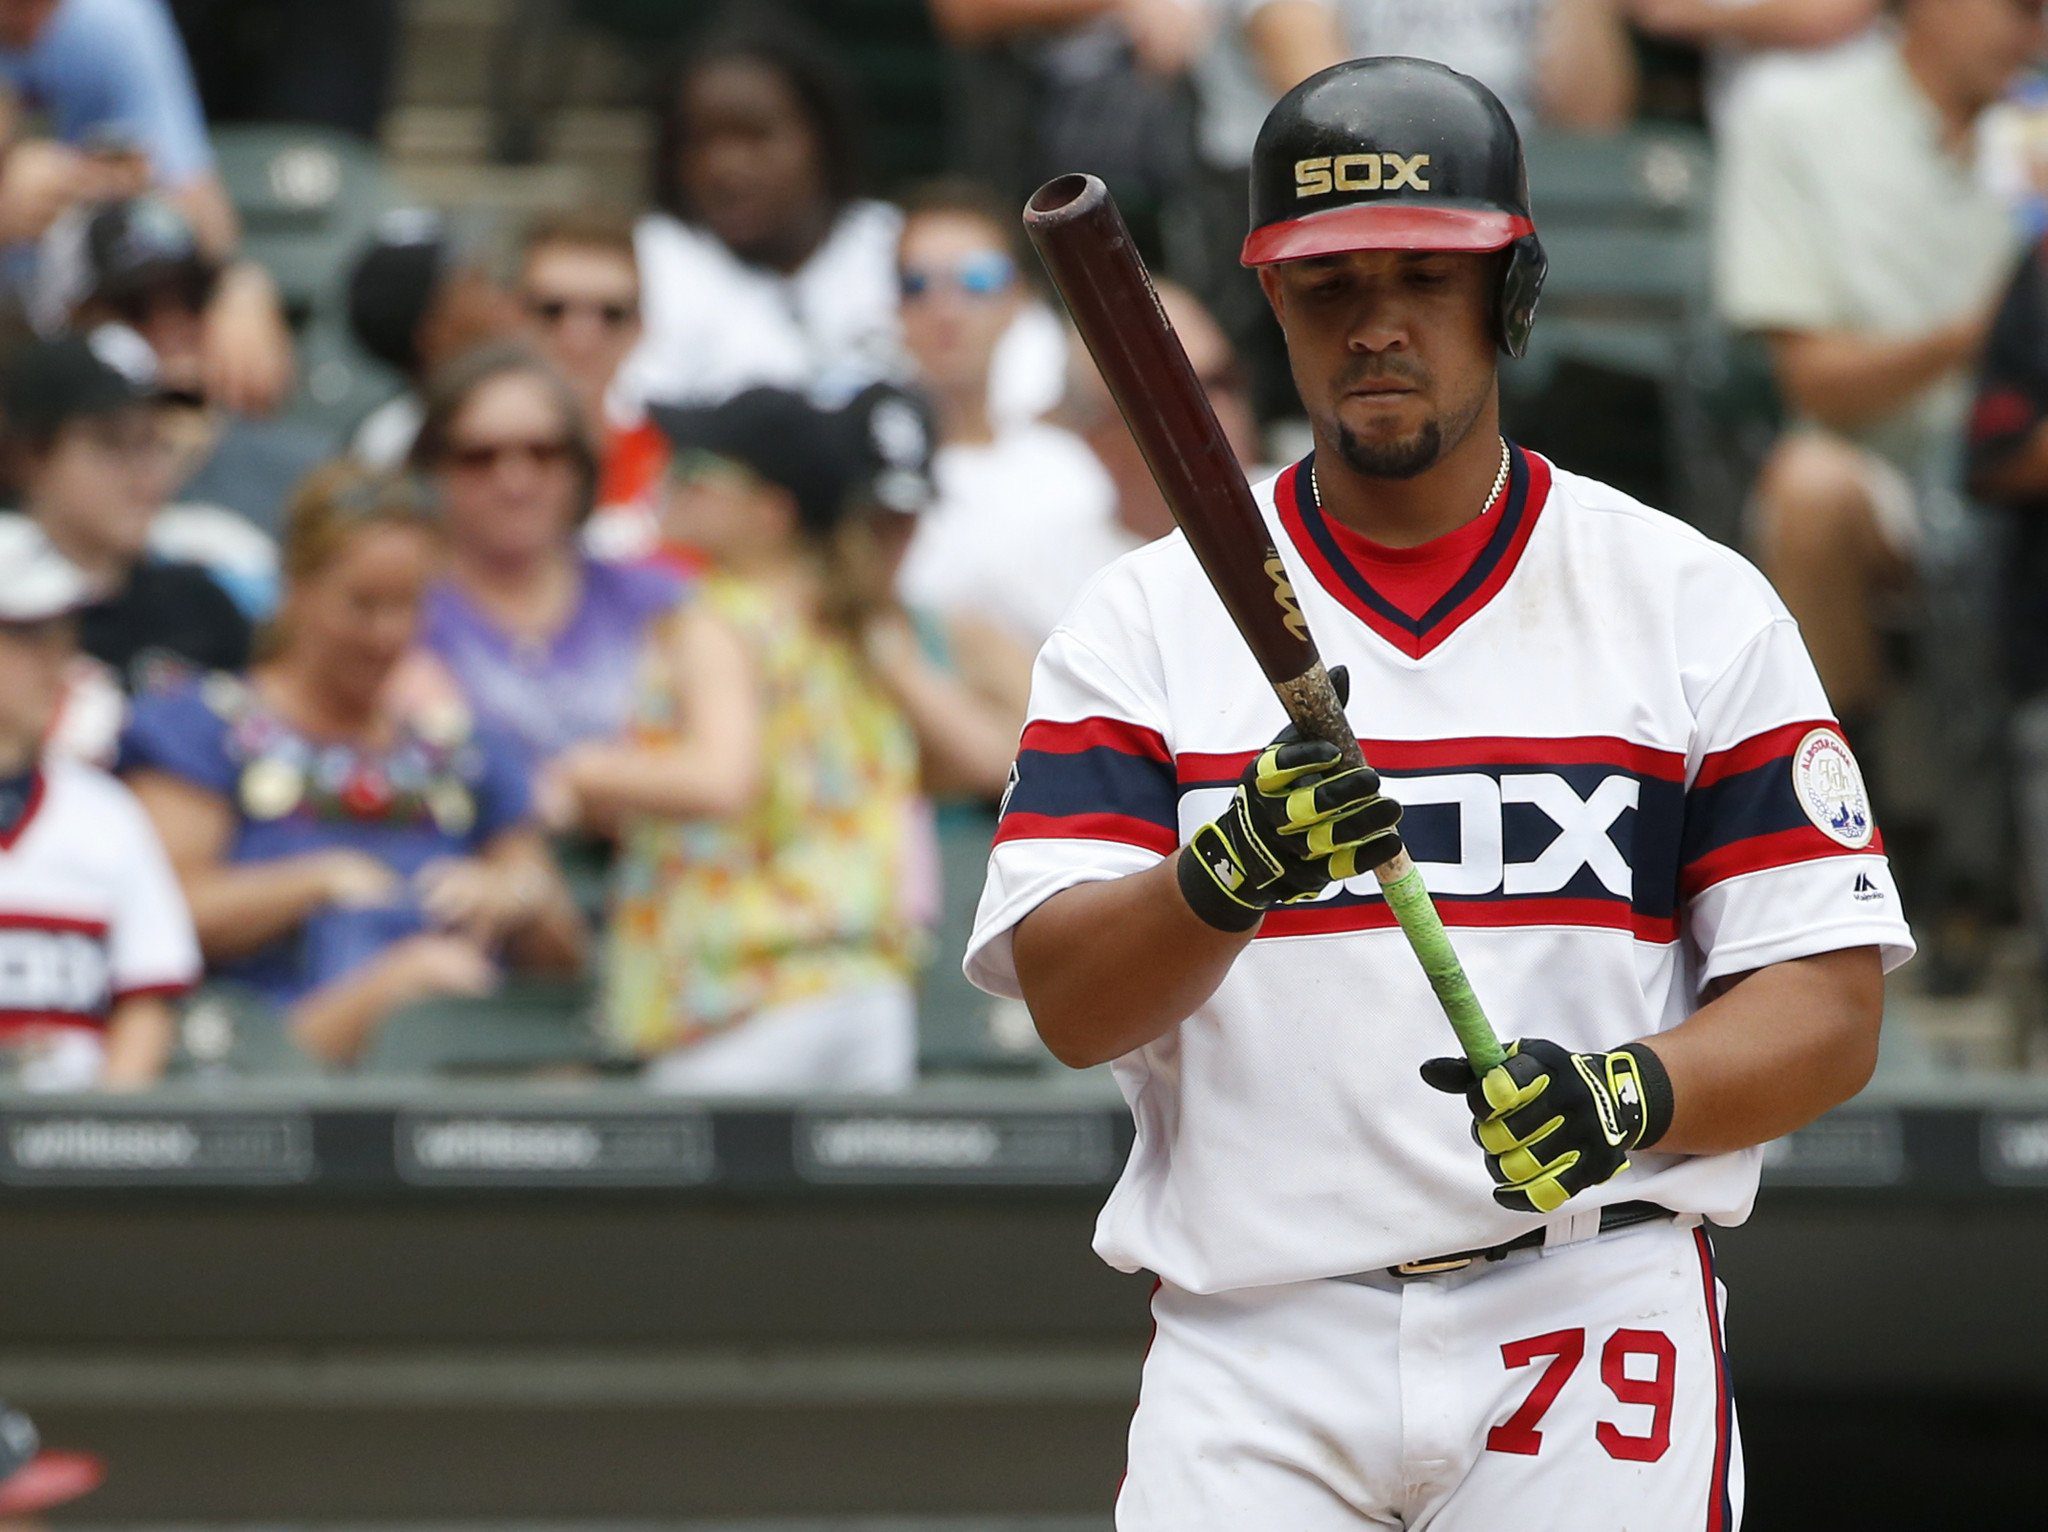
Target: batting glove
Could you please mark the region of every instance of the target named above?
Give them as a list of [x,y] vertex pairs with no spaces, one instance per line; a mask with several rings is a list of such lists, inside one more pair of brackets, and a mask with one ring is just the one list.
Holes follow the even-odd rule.
[[[1194,912],[1214,928],[1235,933],[1249,929],[1277,904],[1312,898],[1329,886],[1387,861],[1400,851],[1400,806],[1380,793],[1380,778],[1367,765],[1343,766],[1335,745],[1303,737],[1291,724],[1243,771],[1230,806],[1217,819],[1201,827],[1181,853],[1177,869],[1180,888]],[[1348,699],[1348,672],[1341,666],[1330,673],[1341,704]]]
[[1667,1130],[1673,1112],[1669,1076],[1655,1053],[1639,1042],[1612,1052],[1573,1053],[1549,1039],[1531,1038],[1509,1045],[1505,1062],[1477,1078],[1465,1058],[1432,1058],[1421,1067],[1422,1080],[1437,1090],[1464,1095],[1475,1120],[1473,1131],[1495,1183],[1494,1200],[1514,1212],[1551,1213],[1580,1191],[1605,1183],[1628,1167],[1630,1150],[1652,1146]]

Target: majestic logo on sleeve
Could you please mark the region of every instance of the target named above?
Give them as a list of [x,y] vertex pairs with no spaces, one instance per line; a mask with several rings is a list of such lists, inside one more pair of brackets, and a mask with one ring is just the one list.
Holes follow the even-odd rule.
[[1845,847],[1858,850],[1870,844],[1876,830],[1860,768],[1842,737],[1831,729],[1819,728],[1806,733],[1793,754],[1792,769],[1795,792],[1804,811],[1817,829]]

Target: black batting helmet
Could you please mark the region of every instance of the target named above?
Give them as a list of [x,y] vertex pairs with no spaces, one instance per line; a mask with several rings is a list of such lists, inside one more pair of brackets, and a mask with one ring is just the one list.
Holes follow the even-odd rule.
[[1523,148],[1514,122],[1498,98],[1478,81],[1434,62],[1402,57],[1367,57],[1326,68],[1289,91],[1270,111],[1258,135],[1249,172],[1251,227],[1240,257],[1247,267],[1356,250],[1509,251],[1495,308],[1500,347],[1511,357],[1523,355],[1547,266],[1530,210]]

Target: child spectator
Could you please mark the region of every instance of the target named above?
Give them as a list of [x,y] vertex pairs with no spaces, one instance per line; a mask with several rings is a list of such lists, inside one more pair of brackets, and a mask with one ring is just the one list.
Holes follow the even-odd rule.
[[[0,403],[22,509],[90,580],[97,595],[78,617],[83,651],[108,669],[123,691],[137,692],[195,672],[240,670],[249,660],[251,623],[220,585],[199,566],[154,558],[149,551],[151,534],[168,486],[169,454],[150,387],[139,374],[149,359],[128,354],[137,344],[132,334],[104,329],[91,335],[25,342],[0,365]],[[83,753],[96,754],[101,741],[77,740]]]
[[267,617],[275,601],[277,524],[296,484],[332,451],[327,434],[290,420],[261,418],[225,407],[210,397],[204,347],[205,311],[221,274],[184,216],[164,198],[145,196],[76,207],[55,222],[39,249],[30,318],[43,336],[125,325],[145,341],[153,359],[152,375],[170,450],[170,504],[154,526],[151,545],[162,554],[204,564],[254,618]]
[[43,743],[59,706],[75,649],[73,618],[90,594],[87,579],[29,522],[11,517],[0,523],[0,1070],[31,1089],[137,1088],[161,1074],[174,1036],[169,1000],[198,978],[199,956],[189,915],[155,831],[126,788],[92,767],[60,758],[42,759]]
[[545,360],[521,346],[501,343],[462,357],[432,381],[411,462],[437,486],[447,534],[448,569],[427,597],[422,640],[450,669],[481,722],[513,738],[530,768],[581,741],[616,738],[625,727],[633,706],[633,671],[647,624],[674,604],[679,590],[672,574],[600,561],[583,552],[577,534],[592,510],[600,469],[575,391]]
[[292,505],[284,551],[285,597],[266,655],[245,680],[219,674],[151,697],[138,704],[124,740],[124,769],[163,836],[190,901],[210,969],[283,1009],[291,1034],[312,1055],[342,1065],[357,1058],[392,1011],[431,995],[487,993],[503,960],[521,968],[572,970],[582,961],[583,930],[537,833],[527,825],[528,786],[517,750],[478,726],[456,699],[406,667],[441,542],[427,503],[415,486],[335,466],[313,476]]
[[546,215],[529,226],[524,237],[516,289],[530,339],[572,385],[597,436],[600,466],[597,505],[584,535],[593,550],[611,557],[640,557],[653,550],[659,516],[658,495],[669,459],[666,438],[616,386],[620,369],[642,337],[640,276],[632,223],[624,217],[590,210]]
[[848,423],[787,392],[760,388],[713,407],[655,415],[677,444],[678,468],[667,515],[669,535],[704,550],[710,568],[695,596],[651,635],[640,677],[637,728],[630,744],[579,748],[559,759],[546,784],[562,815],[619,822],[623,840],[608,966],[608,1016],[620,1040],[649,1059],[648,1083],[672,1091],[893,1090],[911,1083],[915,1062],[914,973],[921,930],[935,906],[930,827],[919,795],[921,754],[933,787],[955,770],[985,792],[1015,743],[983,726],[983,711],[927,663],[888,595],[894,572],[886,535],[853,507],[872,470]]

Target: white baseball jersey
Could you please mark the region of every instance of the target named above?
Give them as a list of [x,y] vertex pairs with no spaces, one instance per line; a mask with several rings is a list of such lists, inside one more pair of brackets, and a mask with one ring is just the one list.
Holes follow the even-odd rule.
[[[1325,662],[1350,666],[1352,724],[1405,814],[1403,832],[1499,1035],[1548,1037],[1574,1049],[1608,1049],[1681,1022],[1713,979],[1828,950],[1875,945],[1891,969],[1913,950],[1862,782],[1791,619],[1762,577],[1738,555],[1622,494],[1518,449],[1493,528],[1468,571],[1419,619],[1385,599],[1314,504],[1303,464],[1255,491]],[[1136,1120],[1136,1146],[1098,1224],[1096,1249],[1109,1262],[1199,1293],[1352,1273],[1505,1241],[1539,1221],[1498,1207],[1463,1104],[1422,1084],[1418,1064],[1456,1049],[1449,1028],[1369,874],[1270,914],[1211,999],[1176,1028],[1113,1065]],[[1243,766],[1287,720],[1179,534],[1124,556],[1094,583],[1039,655],[1028,722],[965,966],[977,985],[1015,997],[1012,927],[1056,891],[1154,866],[1223,808]],[[1762,1155],[1755,1149],[1712,1157],[1638,1153],[1631,1171],[1573,1201],[1572,1213],[1637,1198],[1732,1225],[1749,1213]]]
[[0,835],[0,1041],[57,1029],[100,1037],[115,1003],[132,996],[180,993],[198,980],[201,966],[192,920],[156,831],[128,789],[105,773],[79,762],[53,757],[44,762],[27,811],[11,832]]

